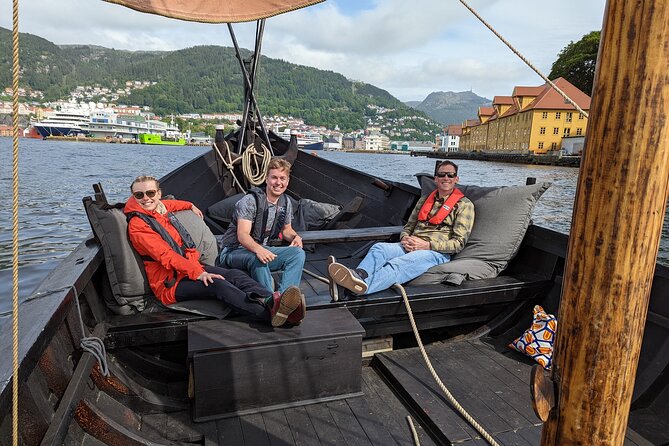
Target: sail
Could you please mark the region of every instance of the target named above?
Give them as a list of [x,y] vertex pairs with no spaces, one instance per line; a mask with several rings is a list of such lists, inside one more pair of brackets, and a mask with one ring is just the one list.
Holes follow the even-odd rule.
[[167,17],[190,21],[212,23],[232,23],[252,21],[270,17],[302,8],[324,1],[325,0],[105,0],[105,1],[121,5],[142,12],[155,14]]

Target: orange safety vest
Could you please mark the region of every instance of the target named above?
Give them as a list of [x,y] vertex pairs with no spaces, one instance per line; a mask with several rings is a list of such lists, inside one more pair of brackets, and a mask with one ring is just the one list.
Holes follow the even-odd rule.
[[[455,205],[464,195],[459,189],[455,188],[436,214],[430,218],[429,223],[435,225],[441,224],[447,216],[448,216]],[[436,190],[431,193],[423,204],[419,212],[418,217],[418,221],[426,221],[429,214],[434,204],[438,191]]]

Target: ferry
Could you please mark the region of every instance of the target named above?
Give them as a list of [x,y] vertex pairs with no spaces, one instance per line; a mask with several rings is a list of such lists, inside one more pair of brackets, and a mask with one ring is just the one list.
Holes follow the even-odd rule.
[[181,146],[186,144],[186,139],[178,134],[166,134],[164,137],[159,134],[149,133],[143,133],[139,135],[139,141],[141,144],[154,145],[177,145]]
[[32,123],[32,127],[44,138],[51,136],[71,136],[83,134],[84,135],[89,134],[90,115],[87,111],[79,110],[69,110],[67,111],[58,111],[49,115],[45,118]]

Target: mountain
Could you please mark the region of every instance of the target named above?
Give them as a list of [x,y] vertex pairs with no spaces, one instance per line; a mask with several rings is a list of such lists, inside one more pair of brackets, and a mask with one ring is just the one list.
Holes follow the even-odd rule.
[[[125,93],[115,102],[150,107],[155,114],[210,113],[240,112],[244,105],[242,76],[233,48],[217,46],[200,46],[174,51],[124,51],[89,45],[56,45],[40,37],[29,34],[21,34],[22,88],[42,91],[44,102],[67,98],[78,86],[95,86],[107,88],[114,92],[125,89],[127,81],[140,81],[144,86]],[[386,91],[369,84],[348,80],[342,74],[299,65],[262,56],[260,61],[255,94],[262,114],[300,117],[308,124],[338,127],[344,131],[364,128],[368,121],[391,130],[400,121],[404,127],[416,129],[413,135],[404,135],[418,139],[432,138],[442,128],[424,113],[410,108]],[[2,89],[11,85],[11,32],[0,27],[0,85]],[[249,58],[251,53],[242,49],[242,58]],[[386,112],[387,120],[381,119]]]
[[416,105],[412,105],[418,101],[407,102],[406,104],[416,109],[424,112],[433,119],[445,125],[462,123],[465,119],[476,119],[479,107],[491,105],[491,100],[477,95],[471,91],[457,92],[450,91],[446,92],[441,91],[431,93],[421,102]]

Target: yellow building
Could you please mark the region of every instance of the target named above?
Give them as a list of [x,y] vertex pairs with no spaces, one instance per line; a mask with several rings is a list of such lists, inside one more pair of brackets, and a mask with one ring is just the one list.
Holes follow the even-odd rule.
[[[544,154],[552,150],[560,150],[563,137],[585,135],[587,126],[587,118],[576,110],[572,105],[564,100],[560,94],[547,84],[535,87],[515,86],[512,96],[494,96],[492,107],[480,107],[478,113],[479,120],[468,120],[463,123],[463,133],[460,142],[460,151],[472,151]],[[585,111],[590,109],[590,97],[563,78],[559,78],[553,82]]]

